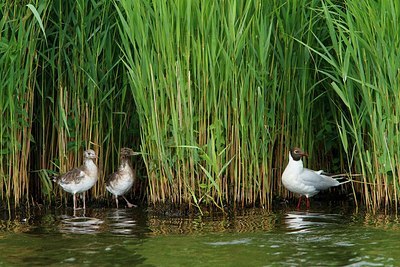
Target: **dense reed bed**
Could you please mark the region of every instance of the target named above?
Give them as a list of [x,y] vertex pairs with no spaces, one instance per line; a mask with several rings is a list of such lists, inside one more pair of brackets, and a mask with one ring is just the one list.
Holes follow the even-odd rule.
[[219,1],[104,1],[96,2],[80,1],[64,2],[60,0],[15,3],[9,0],[0,5],[0,73],[5,97],[0,98],[1,117],[0,186],[2,199],[9,203],[48,203],[66,195],[52,185],[48,177],[82,163],[82,149],[92,148],[99,154],[100,180],[91,193],[93,199],[107,197],[103,178],[114,169],[120,146],[129,146],[142,152],[143,169],[138,174],[150,204],[167,202],[176,205],[230,207],[260,206],[270,208],[275,197],[287,197],[288,193],[281,185],[280,176],[286,164],[288,148],[293,145],[302,146],[311,154],[308,166],[335,171],[359,172],[364,175],[346,190],[360,194],[360,200],[370,208],[397,205],[399,197],[399,83],[399,28],[399,4],[370,1]]
[[[82,163],[82,149],[93,148],[100,156],[98,163],[102,170],[111,172],[112,163],[117,161],[119,148],[128,145],[134,148],[138,141],[133,138],[139,134],[133,101],[127,86],[125,71],[120,59],[121,54],[118,45],[118,31],[115,18],[116,12],[108,12],[114,8],[113,4],[107,1],[97,4],[85,1],[66,2],[62,1],[40,1],[29,6],[24,3],[15,3],[9,0],[1,9],[3,14],[0,26],[3,53],[1,64],[2,76],[7,94],[1,100],[2,113],[1,134],[2,152],[0,161],[2,198],[9,200],[13,196],[15,203],[30,202],[32,195],[41,202],[47,202],[62,194],[61,190],[54,188],[49,178]],[[104,179],[100,179],[92,192],[95,197],[105,196]]]
[[142,150],[148,153],[144,157],[148,173],[150,202],[170,200],[175,203],[188,202],[197,206],[204,203],[212,203],[220,207],[232,203],[242,206],[258,204],[269,208],[273,195],[283,194],[279,178],[285,163],[287,148],[292,144],[315,146],[324,142],[323,133],[319,132],[319,139],[313,136],[322,128],[314,123],[324,119],[320,108],[318,85],[318,71],[307,47],[300,43],[299,39],[312,46],[319,45],[313,35],[321,32],[322,17],[314,10],[320,6],[319,1],[266,3],[262,1],[207,3],[173,1],[169,3],[121,1],[121,7],[117,6],[121,19],[120,27],[125,63],[129,71],[131,84],[141,126]]
[[365,176],[356,190],[361,192],[364,202],[375,209],[393,204],[398,207],[400,183],[400,137],[399,133],[400,89],[400,55],[399,51],[400,41],[400,3],[393,1],[367,1],[360,3],[353,1],[347,1],[345,6],[341,7],[328,2],[323,5],[323,13],[329,33],[330,46],[322,44],[313,51],[326,61],[326,66],[320,71],[329,78],[331,89],[330,93],[333,105],[334,115],[343,149],[346,155],[349,166],[353,166]]

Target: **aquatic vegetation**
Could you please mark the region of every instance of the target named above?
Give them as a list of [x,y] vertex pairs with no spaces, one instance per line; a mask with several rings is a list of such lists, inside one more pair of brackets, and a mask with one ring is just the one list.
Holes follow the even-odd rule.
[[363,173],[364,177],[356,186],[356,190],[361,192],[363,202],[374,209],[391,206],[398,206],[400,163],[399,159],[400,151],[400,130],[399,126],[400,84],[399,74],[400,66],[400,54],[398,48],[400,44],[400,32],[398,24],[400,17],[400,3],[367,1],[360,3],[353,1],[347,1],[344,9],[327,0],[320,10],[325,19],[331,42],[329,46],[319,40],[320,45],[310,49],[325,61],[324,67],[318,70],[327,76],[330,86],[333,90],[329,91],[333,113],[344,152],[347,158],[348,164]]
[[[117,162],[119,148],[127,143],[133,148],[137,143],[133,137],[138,135],[135,109],[126,81],[120,50],[116,44],[118,40],[118,30],[116,26],[116,12],[108,12],[113,9],[113,4],[108,1],[94,4],[86,1],[77,1],[65,3],[61,1],[41,1],[29,7],[23,1],[18,3],[8,2],[2,4],[0,29],[2,54],[0,64],[1,74],[5,96],[1,98],[1,130],[0,177],[1,197],[16,205],[24,201],[28,202],[33,198],[40,203],[46,203],[63,194],[61,189],[54,190],[51,177],[77,166],[82,162],[82,151],[88,148],[94,149],[100,156],[98,163],[100,170],[109,170],[113,162]],[[96,198],[106,194],[103,176],[90,192]]]
[[186,204],[200,208],[205,205],[223,208],[253,206],[271,207],[274,196],[287,197],[288,193],[280,183],[290,145],[301,146],[313,156],[307,167],[362,173],[363,177],[347,187],[348,191],[360,194],[363,203],[374,209],[397,204],[399,197],[399,104],[399,25],[399,3],[347,1],[341,4],[334,1],[222,1],[100,1],[95,3],[81,0],[65,2],[59,0],[0,4],[0,77],[3,83],[4,97],[0,98],[1,118],[0,178],[1,198],[15,204],[58,201],[63,194],[61,190],[54,190],[49,178],[80,164],[83,150],[91,148],[98,154],[99,180],[89,194],[96,199],[107,196],[103,177],[112,171],[118,162],[118,152],[121,147],[128,146],[141,153],[144,166],[139,175],[149,203],[169,202],[176,206]]

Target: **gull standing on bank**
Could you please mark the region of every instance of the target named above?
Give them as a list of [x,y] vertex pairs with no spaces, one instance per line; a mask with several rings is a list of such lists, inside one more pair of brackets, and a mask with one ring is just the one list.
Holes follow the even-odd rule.
[[82,193],[83,197],[83,209],[86,209],[85,198],[85,192],[91,188],[97,182],[98,176],[98,170],[96,165],[93,160],[97,158],[96,153],[92,149],[88,149],[83,153],[84,162],[82,166],[75,168],[60,176],[54,178],[53,181],[60,185],[65,191],[73,194],[73,198],[74,210],[78,209],[77,208],[76,203],[76,193]]
[[113,194],[115,198],[117,209],[118,207],[118,197],[121,196],[124,198],[129,208],[136,207],[135,205],[131,203],[125,198],[124,194],[130,190],[134,182],[134,174],[133,170],[131,166],[129,157],[140,154],[136,152],[129,148],[121,148],[120,155],[120,163],[119,167],[117,171],[108,176],[106,183],[106,188],[109,192]]
[[320,191],[349,182],[350,181],[346,181],[341,183],[335,179],[325,174],[324,174],[322,170],[318,171],[311,170],[303,167],[302,157],[308,157],[308,154],[301,150],[300,148],[295,147],[290,149],[289,156],[289,160],[288,164],[283,173],[282,178],[282,182],[285,187],[290,191],[294,193],[300,194],[299,201],[297,207],[299,209],[301,204],[301,200],[303,195],[306,197],[306,201],[307,209],[311,208],[309,198],[315,195]]

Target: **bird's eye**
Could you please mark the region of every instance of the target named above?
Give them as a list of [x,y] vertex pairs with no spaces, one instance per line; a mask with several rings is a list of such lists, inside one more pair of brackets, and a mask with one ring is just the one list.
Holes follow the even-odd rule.
[[300,152],[298,150],[294,150],[294,153],[297,154]]

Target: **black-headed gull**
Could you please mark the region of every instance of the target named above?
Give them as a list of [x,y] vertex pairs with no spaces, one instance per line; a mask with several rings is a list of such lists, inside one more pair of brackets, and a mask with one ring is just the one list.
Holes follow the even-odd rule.
[[350,181],[346,181],[342,183],[334,179],[329,176],[324,174],[322,170],[318,171],[311,170],[303,167],[302,157],[309,155],[299,148],[295,147],[290,149],[289,156],[289,160],[288,164],[283,173],[282,178],[282,182],[285,187],[290,191],[294,193],[300,194],[299,201],[297,207],[299,210],[301,203],[301,199],[303,195],[306,196],[307,209],[310,207],[310,203],[309,198],[315,195],[321,191]]

